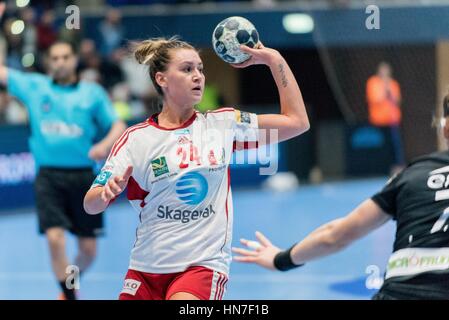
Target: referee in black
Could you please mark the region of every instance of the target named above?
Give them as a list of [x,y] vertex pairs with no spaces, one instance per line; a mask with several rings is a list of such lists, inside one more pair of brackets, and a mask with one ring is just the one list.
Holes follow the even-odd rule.
[[[402,171],[391,179],[382,190],[365,201],[346,216],[323,225],[311,233],[304,239],[287,250],[283,251],[272,244],[263,234],[255,232],[259,242],[242,239],[242,244],[251,249],[233,248],[234,252],[241,255],[234,258],[238,261],[258,264],[268,269],[284,271],[301,266],[310,261],[339,251],[392,219],[396,221],[396,232],[393,250],[387,265],[384,282],[380,290],[374,295],[373,300],[407,300],[428,299],[449,300],[449,150],[420,157],[413,161]],[[443,102],[445,124],[443,130],[444,136],[449,148],[449,94]]]

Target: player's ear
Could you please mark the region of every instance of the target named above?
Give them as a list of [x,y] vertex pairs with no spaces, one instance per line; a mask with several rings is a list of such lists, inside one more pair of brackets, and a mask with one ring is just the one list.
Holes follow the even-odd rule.
[[165,75],[161,72],[157,72],[155,75],[155,79],[157,84],[162,88],[163,88],[167,87],[167,83]]

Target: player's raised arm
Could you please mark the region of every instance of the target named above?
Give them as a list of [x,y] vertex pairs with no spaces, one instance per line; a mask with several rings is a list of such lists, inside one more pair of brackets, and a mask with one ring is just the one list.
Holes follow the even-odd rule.
[[133,170],[133,166],[128,166],[126,170],[122,175],[113,177],[103,186],[94,187],[87,192],[84,199],[84,208],[87,213],[92,214],[97,214],[104,211],[112,200],[122,193],[127,185],[128,181],[131,176]]
[[235,261],[255,263],[266,268],[285,271],[315,259],[326,256],[341,250],[356,240],[366,235],[389,220],[391,216],[387,214],[372,200],[368,199],[359,206],[344,218],[334,220],[318,228],[311,233],[303,240],[288,250],[283,251],[275,246],[261,233],[256,233],[259,242],[251,241],[244,239],[241,240],[242,244],[256,250],[248,250],[240,248],[233,248],[234,252],[242,256],[235,257]]
[[277,129],[279,142],[286,140],[301,134],[309,129],[310,125],[302,95],[297,82],[291,70],[286,61],[277,50],[265,47],[260,42],[258,47],[254,49],[246,46],[241,46],[241,50],[251,55],[250,59],[233,67],[242,68],[252,65],[261,64],[267,65],[270,69],[277,86],[280,99],[280,105],[281,109],[280,114],[270,114],[258,115],[259,129]]

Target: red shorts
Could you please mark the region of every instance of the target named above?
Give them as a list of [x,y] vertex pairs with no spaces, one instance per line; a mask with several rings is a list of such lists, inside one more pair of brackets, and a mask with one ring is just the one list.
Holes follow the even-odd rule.
[[129,269],[126,275],[123,288],[118,299],[123,300],[167,300],[176,293],[183,292],[189,293],[202,300],[221,300],[226,289],[226,284],[228,280],[227,276],[223,274],[201,266],[196,266],[188,268],[185,272],[166,274],[157,274],[141,272]]

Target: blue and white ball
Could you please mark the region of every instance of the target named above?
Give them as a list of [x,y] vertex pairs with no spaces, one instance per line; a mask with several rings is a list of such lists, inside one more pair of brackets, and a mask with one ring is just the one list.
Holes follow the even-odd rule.
[[234,16],[221,21],[214,30],[212,38],[212,44],[214,49],[218,56],[226,62],[236,64],[241,63],[249,59],[250,55],[241,51],[238,47],[242,44],[252,48],[256,46],[259,42],[259,35],[254,25],[248,20],[242,17]]

